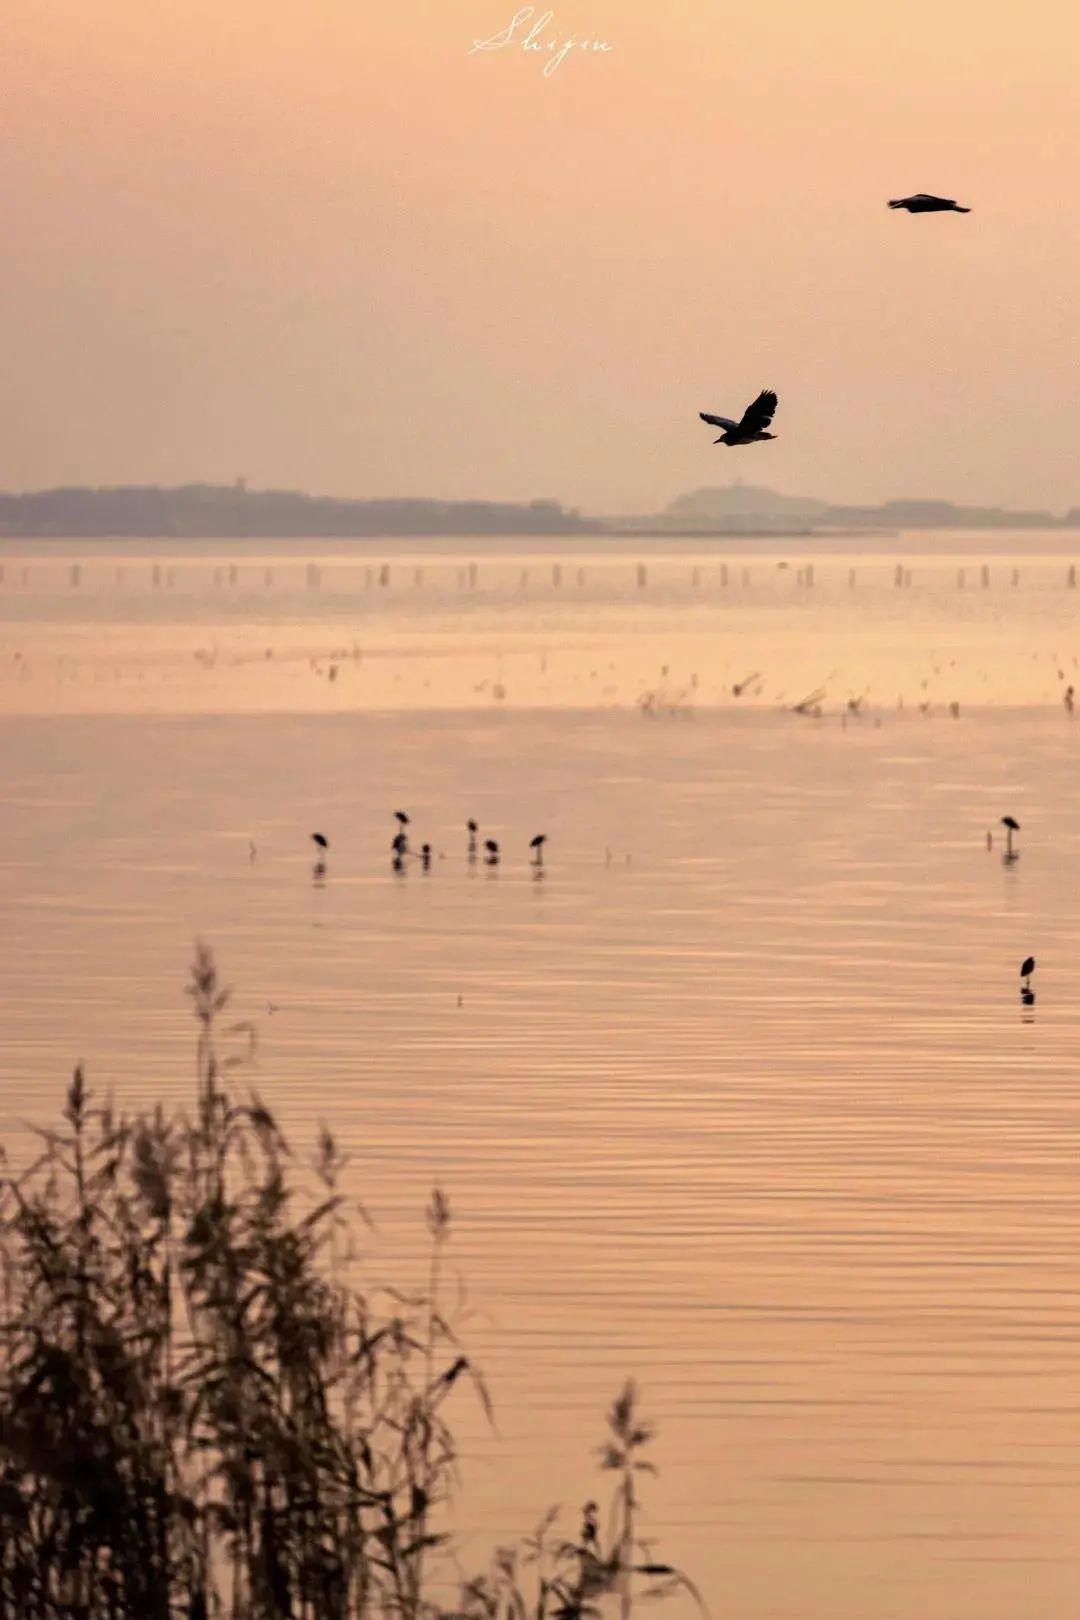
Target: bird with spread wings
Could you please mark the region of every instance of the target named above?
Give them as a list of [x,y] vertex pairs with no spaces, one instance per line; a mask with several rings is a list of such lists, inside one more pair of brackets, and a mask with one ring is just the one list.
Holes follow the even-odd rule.
[[894,210],[903,209],[913,214],[946,211],[953,211],[959,213],[969,213],[972,209],[958,204],[954,199],[941,198],[932,194],[918,193],[904,198],[889,200],[888,207]]
[[758,441],[775,439],[776,435],[765,430],[771,425],[778,403],[777,393],[766,389],[749,405],[739,421],[703,412],[698,413],[704,422],[723,429],[722,436],[713,442],[733,446]]

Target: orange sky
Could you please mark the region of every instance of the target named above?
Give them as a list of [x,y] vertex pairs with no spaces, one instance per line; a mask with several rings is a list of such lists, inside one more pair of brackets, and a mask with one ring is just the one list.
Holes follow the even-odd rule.
[[[258,0],[94,0],[8,0],[0,78],[0,189],[9,230],[0,268],[5,381],[0,408],[0,487],[232,478],[353,495],[550,496],[597,511],[656,507],[680,490],[739,476],[796,492],[852,499],[919,494],[1059,507],[1080,503],[1077,337],[1080,312],[1080,13],[1056,0],[1024,5],[775,0],[748,8],[707,0],[564,0],[543,37],[597,33],[615,46],[604,56],[569,56],[551,77],[518,46],[470,55],[469,44],[508,27],[515,0]],[[778,442],[739,451],[713,449],[696,410],[738,411],[761,386],[779,390]],[[886,198],[923,188],[969,201],[972,215],[912,218],[887,211]]]

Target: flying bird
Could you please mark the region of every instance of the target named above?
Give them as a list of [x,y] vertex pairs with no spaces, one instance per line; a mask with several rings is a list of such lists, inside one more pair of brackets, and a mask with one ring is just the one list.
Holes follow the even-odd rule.
[[942,198],[926,193],[919,193],[908,197],[889,201],[888,205],[890,209],[906,209],[910,214],[946,211],[954,211],[960,213],[968,213],[972,209],[959,205],[955,200]]
[[765,389],[747,408],[741,420],[737,422],[731,419],[699,411],[699,416],[704,422],[724,429],[722,436],[713,442],[733,446],[759,441],[775,439],[776,435],[765,431],[771,424],[778,405],[777,393]]

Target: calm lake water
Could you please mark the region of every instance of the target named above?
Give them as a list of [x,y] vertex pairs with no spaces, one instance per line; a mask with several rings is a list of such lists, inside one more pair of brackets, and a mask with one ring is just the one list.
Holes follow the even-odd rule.
[[[465,1461],[458,1519],[467,1567],[561,1501],[570,1524],[601,1483],[591,1472],[605,1406],[627,1373],[642,1382],[661,1476],[643,1482],[647,1533],[694,1577],[720,1620],[1038,1620],[1074,1613],[1080,1565],[1078,1058],[1080,1046],[1080,733],[1061,703],[1080,653],[1068,542],[948,537],[820,546],[559,548],[476,542],[350,556],[308,546],[0,546],[0,897],[5,1005],[0,1128],[15,1159],[30,1148],[24,1122],[55,1114],[73,1062],[127,1105],[182,1101],[192,1087],[192,1020],[182,992],[192,939],[207,938],[261,1038],[252,1080],[301,1147],[325,1118],[353,1157],[353,1186],[378,1222],[368,1262],[376,1278],[424,1281],[423,1204],[436,1179],[454,1208],[453,1255],[475,1314],[467,1334],[496,1398],[497,1434],[463,1402]],[[396,807],[437,851],[431,871],[389,869]],[[505,851],[497,872],[466,863],[464,821],[472,814]],[[1036,1006],[1020,1005],[1018,964],[1036,955]],[[998,818],[1019,819],[1018,861],[1004,863]],[[325,880],[314,880],[309,833],[332,841]],[[528,838],[550,835],[543,876],[528,867]],[[789,704],[823,687],[821,718],[791,714]]]

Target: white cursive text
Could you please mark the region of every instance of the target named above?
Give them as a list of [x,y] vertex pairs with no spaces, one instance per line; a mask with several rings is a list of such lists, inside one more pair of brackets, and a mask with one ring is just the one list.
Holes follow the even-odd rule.
[[588,35],[579,38],[577,35],[544,37],[555,16],[551,8],[535,19],[526,32],[525,26],[533,16],[536,7],[527,5],[520,8],[506,28],[486,40],[474,40],[469,53],[500,49],[514,44],[526,52],[541,53],[545,58],[542,75],[549,78],[572,51],[592,53],[608,53],[615,48],[609,43]]

